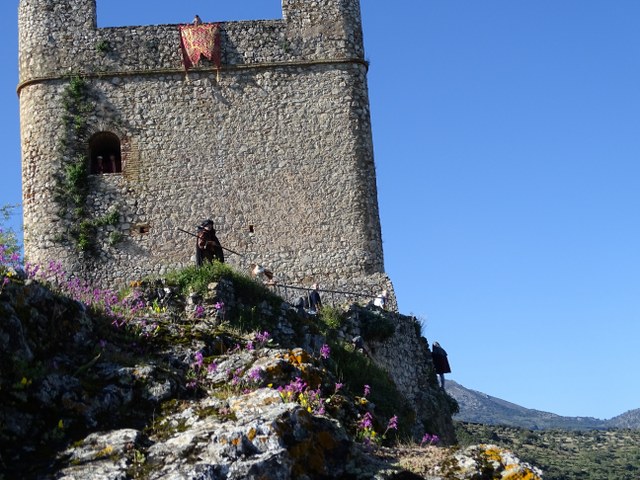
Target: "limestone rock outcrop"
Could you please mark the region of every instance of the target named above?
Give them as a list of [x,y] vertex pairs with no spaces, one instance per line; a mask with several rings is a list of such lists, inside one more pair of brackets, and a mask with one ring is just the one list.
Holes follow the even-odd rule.
[[[317,319],[300,317],[285,303],[277,304],[277,297],[255,298],[251,304],[227,279],[212,284],[205,295],[182,296],[175,287],[161,283],[140,285],[118,301],[102,292],[90,292],[101,301],[89,304],[58,293],[61,289],[25,279],[14,279],[0,294],[0,403],[0,478],[66,479],[248,479],[409,478],[409,469],[381,454],[386,420],[382,403],[374,404],[374,395],[357,391],[335,374],[349,368],[341,354],[360,365],[375,366],[385,379],[371,379],[374,386],[387,381],[405,435],[416,437],[428,427],[446,443],[454,441],[451,416],[455,404],[437,386],[424,340],[410,317],[354,305],[342,312],[343,323],[322,332]],[[366,337],[367,353],[350,350],[350,337],[357,334]],[[423,352],[409,362],[402,347]],[[134,314],[123,320],[118,311],[126,305]],[[255,332],[242,323],[252,321]]]

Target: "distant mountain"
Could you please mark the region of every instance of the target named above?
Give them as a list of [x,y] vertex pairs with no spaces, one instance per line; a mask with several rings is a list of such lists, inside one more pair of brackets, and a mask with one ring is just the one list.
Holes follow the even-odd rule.
[[640,409],[635,409],[624,413],[611,419],[606,422],[612,428],[621,428],[640,429]]
[[456,399],[460,407],[460,412],[454,416],[454,420],[481,424],[514,426],[533,430],[546,429],[581,430],[617,428],[629,428],[636,429],[640,428],[640,409],[632,410],[609,420],[603,420],[590,417],[568,417],[528,408],[473,390],[468,389],[454,381],[448,380],[446,384],[446,388],[449,395]]

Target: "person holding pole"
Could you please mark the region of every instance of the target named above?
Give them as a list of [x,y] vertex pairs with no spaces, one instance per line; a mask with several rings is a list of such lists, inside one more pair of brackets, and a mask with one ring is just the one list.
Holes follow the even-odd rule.
[[212,262],[214,259],[224,264],[224,254],[223,249],[216,235],[215,229],[213,227],[213,221],[209,219],[205,221],[199,226],[196,241],[196,266],[201,267],[205,261]]

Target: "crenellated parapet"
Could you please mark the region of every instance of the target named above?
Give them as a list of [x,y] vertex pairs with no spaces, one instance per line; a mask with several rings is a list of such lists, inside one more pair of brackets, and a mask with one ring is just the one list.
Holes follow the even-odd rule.
[[[19,8],[20,38],[20,84],[80,72],[86,75],[113,75],[182,70],[182,54],[179,47],[179,34],[177,25],[162,25],[97,28],[96,7],[95,0],[21,0]],[[222,63],[225,69],[256,67],[272,64],[293,65],[313,62],[364,61],[359,1],[325,0],[321,2],[306,0],[283,0],[283,20],[264,20],[221,23],[221,43]]]

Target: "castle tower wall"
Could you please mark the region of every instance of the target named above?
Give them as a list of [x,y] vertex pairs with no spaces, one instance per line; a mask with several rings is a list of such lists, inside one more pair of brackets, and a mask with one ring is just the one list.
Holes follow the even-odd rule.
[[96,0],[21,0],[18,7],[19,19],[19,62],[20,80],[48,76],[55,76],[76,71],[80,58],[77,50],[90,48],[94,44],[93,39],[96,32]]
[[[205,218],[213,218],[222,245],[243,255],[227,254],[228,261],[242,269],[253,261],[272,268],[282,280],[294,283],[320,281],[325,287],[356,288],[372,292],[391,285],[384,272],[364,56],[358,0],[283,0],[283,20],[221,23],[221,71],[207,60],[184,74],[177,25],[96,28],[95,0],[20,0],[20,100],[23,170],[23,200],[26,258],[39,263],[58,258],[68,270],[102,284],[120,283],[190,264],[195,240],[177,229],[191,230]],[[122,174],[89,175],[87,206],[96,219],[114,211],[119,214],[119,222],[96,231],[97,255],[82,253],[58,240],[73,219],[57,207],[54,176],[62,170],[60,147],[67,135],[65,94],[71,82],[69,75],[79,76],[86,85],[90,108],[82,114],[91,134],[110,131],[121,140]]]

